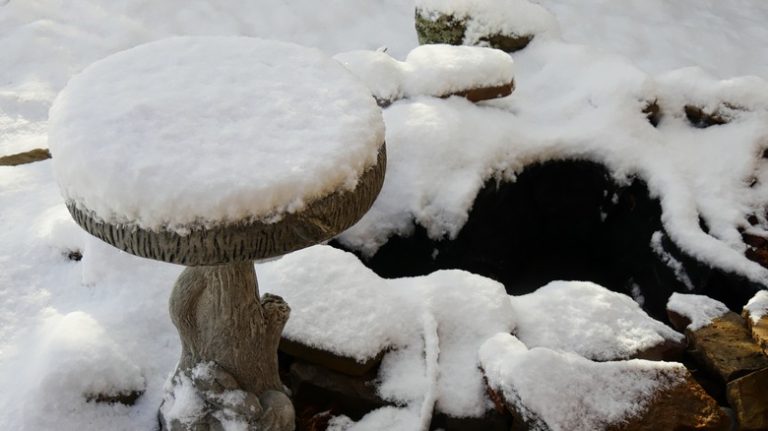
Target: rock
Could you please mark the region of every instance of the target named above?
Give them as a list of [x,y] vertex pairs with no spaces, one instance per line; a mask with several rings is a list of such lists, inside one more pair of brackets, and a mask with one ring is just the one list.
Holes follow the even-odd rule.
[[458,96],[463,97],[472,102],[476,102],[486,100],[491,100],[496,98],[500,98],[508,96],[514,91],[515,86],[513,82],[504,85],[489,87],[484,87],[466,90],[450,94],[442,97]]
[[685,114],[691,125],[697,128],[706,128],[711,126],[727,124],[730,120],[729,116],[717,110],[713,112],[705,112],[702,108],[692,105],[685,105],[684,108]]
[[685,332],[687,327],[691,324],[692,320],[688,317],[667,308],[667,316],[671,326],[678,331]]
[[374,382],[376,377],[375,373],[371,372],[363,376],[349,376],[315,365],[297,360],[290,367],[290,376],[292,393],[298,411],[306,411],[308,407],[317,412],[329,410],[346,415],[353,419],[357,420],[368,412],[389,404],[378,396],[376,390]]
[[295,358],[314,364],[320,365],[328,369],[350,376],[362,376],[367,374],[373,369],[379,365],[384,352],[381,352],[374,357],[362,363],[353,358],[341,356],[319,349],[307,346],[301,343],[282,337],[280,343],[279,350],[284,353]]
[[768,367],[768,359],[753,341],[747,328],[745,320],[736,313],[730,312],[723,316],[715,319],[708,325],[694,331],[686,330],[692,354],[697,361],[711,373],[719,377],[723,384],[727,383],[740,377]]
[[664,389],[653,398],[644,412],[624,423],[608,427],[608,431],[648,431],[671,430],[717,430],[728,431],[731,426],[728,416],[718,405],[698,384],[691,376],[687,375],[683,382],[670,388]]
[[662,114],[660,106],[657,99],[647,102],[642,111],[652,126],[657,127],[661,119]]
[[17,154],[0,157],[0,166],[15,166],[45,160],[51,158],[51,155],[48,149],[35,149],[26,152]]
[[[753,339],[763,351],[768,357],[768,314],[765,314],[765,308],[768,304],[768,295],[763,291],[757,294],[743,309],[742,314]],[[762,316],[758,319],[754,319],[753,316]]]
[[463,40],[466,29],[466,23],[450,15],[440,15],[434,19],[424,18],[418,9],[415,16],[415,24],[419,42],[421,44],[440,44],[461,45]]
[[639,352],[637,354],[633,355],[631,359],[641,359],[655,361],[668,361],[679,362],[682,358],[686,348],[686,343],[673,340],[665,340],[664,342]]
[[136,391],[122,392],[114,394],[95,394],[86,396],[86,400],[90,402],[109,404],[119,403],[128,406],[133,406],[141,395],[145,392],[143,391]]
[[[453,16],[431,12],[437,15],[434,19],[423,16],[421,12],[417,9],[415,19],[415,24],[419,42],[421,44],[440,44],[461,45],[464,41],[464,37],[467,25],[465,20],[459,19]],[[525,48],[533,39],[534,35],[500,34],[491,34],[480,38],[479,43],[508,52],[514,52]]]
[[768,357],[768,315],[761,317],[757,322],[753,322],[748,313],[745,313],[745,319],[753,339],[763,351]]
[[766,368],[731,381],[727,386],[727,392],[728,402],[734,410],[739,424],[739,429],[747,431],[768,430],[768,368]]

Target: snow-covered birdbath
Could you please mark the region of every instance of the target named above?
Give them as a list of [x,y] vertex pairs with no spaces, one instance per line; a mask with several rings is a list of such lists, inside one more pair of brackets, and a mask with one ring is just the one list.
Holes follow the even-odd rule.
[[318,51],[286,43],[239,37],[184,37],[157,41],[121,52],[94,63],[70,81],[51,108],[49,142],[54,159],[54,169],[68,208],[76,222],[91,234],[120,249],[139,256],[187,266],[176,283],[170,301],[171,316],[181,338],[182,354],[175,374],[169,382],[160,417],[165,429],[221,429],[226,423],[247,423],[247,429],[293,430],[294,412],[277,372],[277,346],[290,309],[280,297],[270,295],[260,298],[252,261],[281,255],[328,239],[355,223],[369,208],[382,185],[386,162],[382,115],[368,89],[339,64]]

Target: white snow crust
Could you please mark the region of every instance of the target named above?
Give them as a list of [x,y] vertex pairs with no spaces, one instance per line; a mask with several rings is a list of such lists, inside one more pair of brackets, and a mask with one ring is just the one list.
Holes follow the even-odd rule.
[[[421,406],[425,398],[432,396],[438,410],[457,417],[481,416],[489,406],[483,394],[482,377],[477,366],[477,349],[484,340],[499,332],[511,332],[514,327],[513,314],[503,286],[496,281],[458,270],[438,271],[427,276],[388,280],[379,278],[351,254],[328,246],[316,246],[289,254],[275,261],[259,264],[257,268],[260,285],[269,292],[280,295],[291,305],[292,312],[283,335],[295,341],[363,361],[387,349],[379,373],[379,392],[384,398],[398,403]],[[434,369],[431,358],[437,361]]]
[[721,302],[703,295],[673,293],[670,297],[667,304],[667,309],[688,318],[691,322],[687,328],[694,331],[708,325],[715,319],[724,315],[730,311],[726,305]]
[[190,226],[222,224],[248,220],[278,218],[285,213],[300,210],[305,203],[340,189],[353,189],[363,171],[374,164],[385,132],[380,110],[367,91],[349,72],[319,51],[287,43],[240,37],[177,37],[135,47],[94,63],[72,79],[51,107],[49,139],[56,174],[64,197],[109,223],[134,224],[149,230],[169,229],[181,232]]
[[764,316],[768,315],[768,290],[760,290],[751,298],[745,306],[744,309],[748,311],[752,323],[757,324]]
[[573,352],[589,359],[603,361],[624,359],[668,341],[683,342],[684,336],[647,315],[633,299],[590,282],[576,282],[554,281],[527,295],[510,297],[517,325],[515,334],[528,348],[543,347]]
[[441,15],[449,15],[460,20],[466,20],[466,30],[463,43],[467,45],[476,45],[483,44],[483,38],[499,34],[522,36],[533,35],[539,38],[557,36],[559,32],[557,20],[548,10],[538,4],[525,0],[416,0],[416,7],[420,17],[435,20]]
[[511,57],[502,51],[494,49],[469,46],[436,45],[423,45],[411,51],[406,58],[407,71],[404,92],[410,96],[421,95],[427,95],[442,96],[464,90],[505,85],[513,82],[513,61]]
[[608,362],[594,362],[572,353],[556,351],[541,347],[529,349],[520,340],[509,334],[497,334],[482,345],[479,353],[480,361],[490,386],[499,392],[520,411],[526,421],[531,421],[533,425],[554,431],[579,430],[599,430],[628,419],[641,413],[654,394],[659,390],[670,387],[681,381],[686,371],[682,364],[639,360]]
[[368,85],[375,97],[380,100],[391,102],[404,97],[414,97],[422,95],[440,97],[467,90],[507,85],[513,82],[514,74],[512,58],[502,51],[490,48],[470,46],[457,46],[438,44],[420,46],[410,51],[404,61],[398,61],[384,52],[359,50],[338,54],[334,57]]

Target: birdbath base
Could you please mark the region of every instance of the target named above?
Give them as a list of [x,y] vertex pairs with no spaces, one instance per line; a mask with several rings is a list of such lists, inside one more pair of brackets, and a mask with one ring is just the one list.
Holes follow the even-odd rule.
[[176,372],[166,388],[166,392],[159,414],[162,429],[174,431],[193,431],[223,430],[225,423],[237,422],[248,424],[248,430],[290,431],[294,429],[294,410],[279,378],[277,352],[282,331],[291,310],[282,298],[268,294],[260,298],[253,262],[234,262],[224,265],[187,267],[178,278],[170,298],[170,315],[181,339],[182,353]]

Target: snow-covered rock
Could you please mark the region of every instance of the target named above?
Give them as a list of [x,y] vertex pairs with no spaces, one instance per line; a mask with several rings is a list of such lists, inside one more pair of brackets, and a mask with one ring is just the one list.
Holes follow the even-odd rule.
[[521,341],[509,334],[498,334],[484,343],[479,352],[480,361],[490,387],[501,393],[508,402],[512,403],[526,422],[545,426],[552,430],[603,429],[608,425],[617,423],[640,413],[659,389],[680,382],[685,374],[685,368],[681,364],[636,360],[612,362],[594,362],[572,353],[562,353],[545,348],[528,349]]
[[713,320],[726,314],[730,311],[726,305],[721,302],[703,295],[673,293],[669,299],[667,305],[667,310],[670,315],[671,322],[683,322],[675,325],[681,330],[687,329],[694,331],[710,324]]
[[684,347],[684,336],[650,317],[628,296],[614,292],[590,282],[570,282],[556,281],[540,288],[531,294],[510,297],[517,325],[516,336],[529,348],[542,347],[576,353],[589,359],[602,361],[624,359],[637,356],[667,343],[678,345],[681,351]]
[[[477,349],[484,340],[499,332],[511,332],[514,327],[513,313],[502,285],[489,279],[462,271],[438,271],[427,276],[389,280],[381,279],[364,266],[354,255],[326,246],[314,246],[258,266],[260,287],[269,292],[280,295],[293,307],[284,334],[287,338],[362,361],[386,349],[379,372],[379,394],[386,400],[411,406],[434,405],[441,412],[455,417],[481,416],[489,407],[484,396],[482,376],[477,366]],[[431,411],[416,416],[431,417]]]
[[[445,21],[446,27],[462,27],[459,41],[466,45],[494,46],[493,38],[499,36],[512,38],[555,37],[559,35],[558,25],[554,16],[543,7],[527,0],[416,0],[417,29],[420,33],[420,42],[425,43],[433,43],[443,37],[430,36],[430,32],[424,27]],[[451,43],[446,40],[442,40],[443,43]]]
[[744,311],[748,314],[751,321],[754,324],[758,323],[763,317],[768,316],[768,290],[761,290],[756,293],[748,302],[744,307]]

